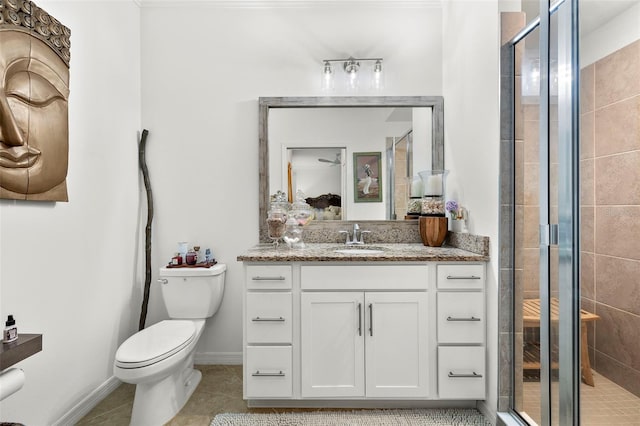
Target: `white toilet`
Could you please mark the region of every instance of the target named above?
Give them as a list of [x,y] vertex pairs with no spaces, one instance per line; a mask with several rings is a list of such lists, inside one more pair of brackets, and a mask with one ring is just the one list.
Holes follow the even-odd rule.
[[155,426],[165,424],[182,408],[193,392],[201,379],[201,372],[193,368],[193,361],[196,345],[202,333],[206,319],[214,315],[220,306],[223,296],[226,265],[217,264],[209,268],[160,268],[160,286],[166,308],[171,319],[162,321],[138,332],[122,343],[115,355],[114,374],[121,381],[137,385],[130,425],[143,426]]

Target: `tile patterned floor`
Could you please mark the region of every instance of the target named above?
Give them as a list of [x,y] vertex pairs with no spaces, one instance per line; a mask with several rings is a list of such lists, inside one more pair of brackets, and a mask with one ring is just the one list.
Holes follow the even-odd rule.
[[[197,366],[203,374],[203,379],[189,401],[176,417],[169,422],[167,426],[208,426],[216,414],[227,412],[257,412],[294,411],[290,409],[248,409],[242,397],[242,366],[214,365]],[[598,374],[594,372],[595,388],[582,384],[582,426],[638,425],[640,421],[640,399]],[[128,426],[133,402],[135,386],[123,383],[79,422],[77,426]],[[538,382],[526,382],[525,387],[525,411],[535,420],[539,419],[540,394]]]
[[[581,388],[581,426],[640,426],[640,399],[596,372],[593,371],[595,386],[592,387],[582,383]],[[540,387],[538,382],[524,382],[524,412],[536,422],[540,423]],[[557,388],[557,382],[552,384],[552,394]],[[552,419],[553,424],[558,424],[556,419]]]

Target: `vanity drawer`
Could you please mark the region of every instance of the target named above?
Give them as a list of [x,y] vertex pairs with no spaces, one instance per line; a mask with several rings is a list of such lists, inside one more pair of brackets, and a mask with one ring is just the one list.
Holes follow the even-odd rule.
[[471,347],[458,346],[456,347],[438,347],[438,394],[440,399],[474,399],[481,400],[485,398],[485,348],[477,346]]
[[484,343],[485,318],[484,303],[484,293],[480,292],[439,292],[437,295],[437,334],[439,343]]
[[291,346],[246,346],[246,367],[245,371],[246,391],[246,398],[269,398],[292,397],[292,379],[291,375],[292,365],[292,353]]
[[386,290],[390,289],[397,290],[427,290],[428,266],[424,264],[406,265],[379,265],[371,264],[369,265],[302,265],[301,270],[301,286],[303,290]]
[[246,285],[247,289],[292,289],[292,269],[290,265],[248,265],[246,268]]
[[480,264],[469,264],[455,265],[437,265],[437,283],[438,289],[484,289],[484,265]]
[[246,338],[248,343],[291,343],[292,335],[292,292],[248,292],[246,296]]

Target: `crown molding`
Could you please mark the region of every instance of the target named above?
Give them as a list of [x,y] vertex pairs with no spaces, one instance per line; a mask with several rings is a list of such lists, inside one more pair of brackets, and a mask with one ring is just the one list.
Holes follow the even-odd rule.
[[444,0],[131,0],[137,5],[142,8],[161,7],[194,7],[239,8],[306,8],[329,7],[346,7],[361,6],[387,8],[441,8]]

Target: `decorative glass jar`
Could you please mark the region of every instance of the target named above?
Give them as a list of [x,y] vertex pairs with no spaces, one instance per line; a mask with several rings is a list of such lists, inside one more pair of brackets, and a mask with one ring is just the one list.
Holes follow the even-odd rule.
[[[305,196],[301,190],[298,190],[296,194],[296,200],[292,204],[289,213],[289,217],[294,219],[296,225],[293,226],[292,233],[292,237],[299,240],[291,247],[296,248],[304,248],[303,233],[303,228],[313,217],[313,211],[310,205],[306,203]],[[297,229],[294,228],[297,226]]]
[[422,180],[422,188],[423,194],[422,198],[421,215],[424,216],[445,216],[445,183],[448,172],[447,170],[426,170],[418,173]]
[[273,204],[271,208],[268,212],[267,221],[268,237],[273,241],[275,246],[277,247],[279,241],[284,235],[286,228],[287,215],[287,211],[279,206]]

